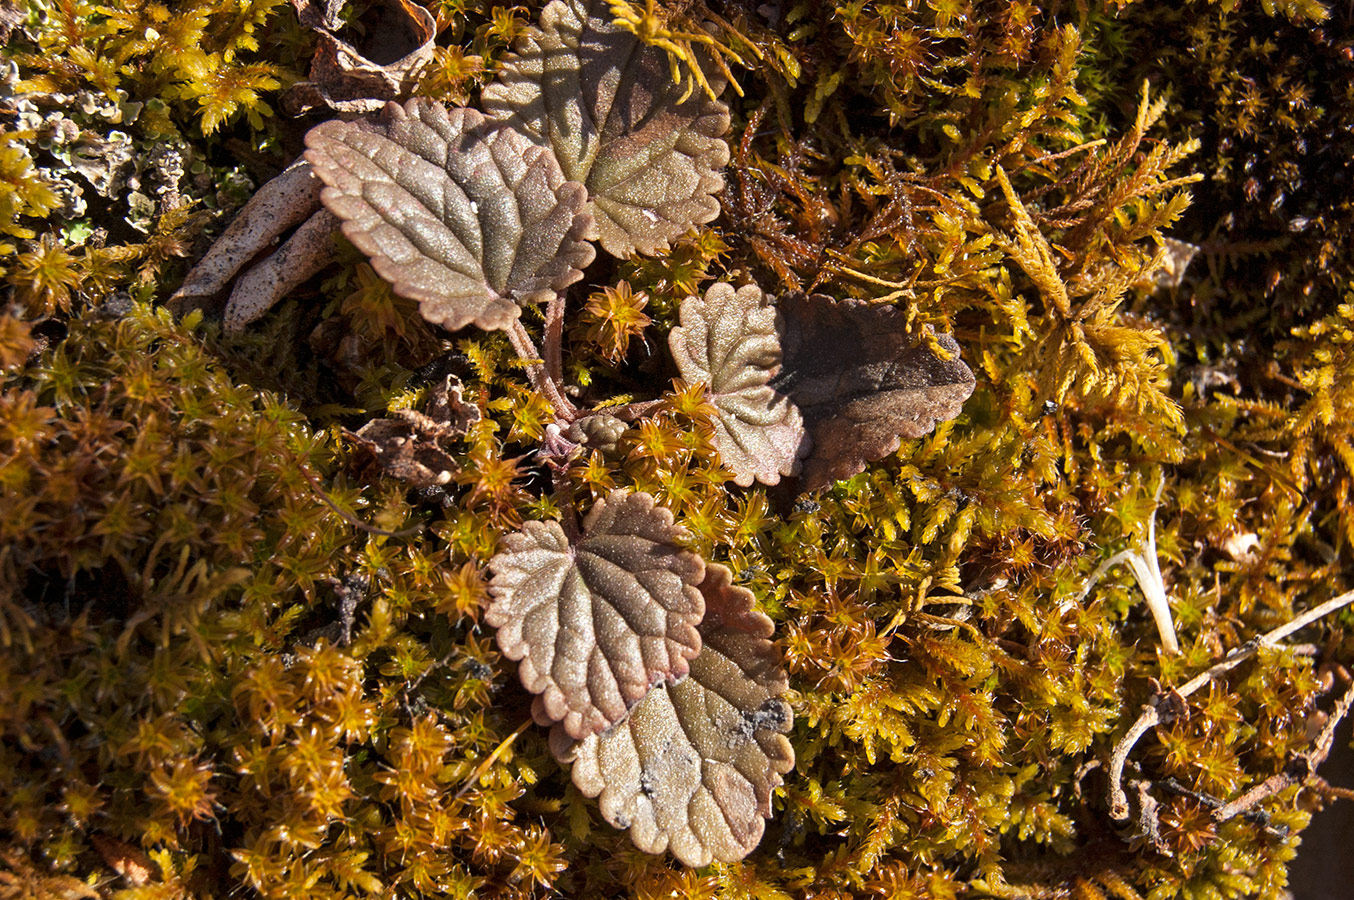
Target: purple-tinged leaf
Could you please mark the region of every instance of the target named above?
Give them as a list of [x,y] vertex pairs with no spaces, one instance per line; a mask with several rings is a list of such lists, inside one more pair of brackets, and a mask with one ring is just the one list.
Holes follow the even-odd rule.
[[700,639],[695,627],[706,611],[698,586],[706,568],[699,556],[678,545],[684,533],[667,510],[657,507],[649,494],[616,491],[595,504],[584,521],[582,536],[572,544],[556,522],[531,522],[502,540],[500,550],[491,561],[493,601],[484,620],[498,629],[497,641],[505,656],[521,661],[518,674],[528,690],[541,695],[537,716],[560,722],[570,737],[582,738],[620,722],[654,685],[681,678],[688,672],[688,660],[700,651]]
[[656,687],[632,710],[629,718],[609,730],[575,742],[557,726],[551,735],[550,746],[561,761],[572,762],[572,780],[585,795],[598,798],[601,815],[615,827],[627,829],[637,847],[652,854],[668,851],[690,867],[742,859],[758,845],[771,812],[771,794],[794,765],[794,751],[786,736],[793,722],[793,711],[781,698],[789,683],[772,640],[773,622],[754,608],[751,591],[732,586],[728,568],[710,564],[701,586],[707,613],[700,626],[703,645],[685,681]]
[[343,234],[370,257],[374,269],[401,295],[418,301],[424,317],[453,331],[471,324],[486,330],[507,328],[526,303],[547,301],[576,280],[594,257],[592,217],[583,211],[587,194],[581,184],[566,181],[552,155],[511,129],[486,126],[480,113],[469,109],[448,109],[432,101],[415,99],[402,106],[387,104],[379,130],[339,121],[326,122],[308,132],[306,158],[326,186],[320,196],[326,207],[343,220]]

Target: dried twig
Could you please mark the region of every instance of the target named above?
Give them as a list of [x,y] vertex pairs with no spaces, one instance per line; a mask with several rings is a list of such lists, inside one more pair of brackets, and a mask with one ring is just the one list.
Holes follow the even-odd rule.
[[[1213,795],[1191,789],[1172,777],[1160,782],[1160,786],[1170,793],[1188,798],[1208,808],[1216,819],[1218,811],[1226,807],[1224,801]],[[1286,826],[1275,826],[1271,821],[1270,815],[1262,810],[1248,809],[1237,813],[1249,821],[1263,828],[1272,835],[1278,837],[1285,837],[1289,833]],[[1139,790],[1146,790],[1149,783],[1143,779],[1131,783]]]
[[1273,647],[1286,637],[1329,614],[1354,602],[1354,591],[1349,591],[1297,616],[1293,620],[1247,642],[1222,660],[1173,691],[1155,697],[1116,745],[1110,758],[1107,800],[1111,817],[1120,821],[1127,819],[1130,811],[1128,799],[1123,787],[1123,771],[1128,756],[1139,739],[1152,727],[1170,721],[1178,714],[1180,701],[1256,654],[1260,649]]
[[1222,822],[1249,811],[1260,802],[1294,785],[1305,783],[1314,776],[1316,770],[1328,757],[1333,747],[1336,728],[1354,704],[1354,684],[1351,684],[1334,706],[1322,730],[1311,748],[1305,752],[1291,755],[1283,770],[1250,789],[1235,799],[1213,810],[1212,814],[1215,821]]

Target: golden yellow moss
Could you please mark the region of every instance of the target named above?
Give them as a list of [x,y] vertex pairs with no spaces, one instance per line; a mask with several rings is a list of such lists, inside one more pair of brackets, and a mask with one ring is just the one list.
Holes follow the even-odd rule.
[[[1225,10],[1211,4],[886,3],[628,4],[636,28],[666,27],[679,58],[710,34],[739,82],[723,216],[659,256],[594,267],[566,344],[565,372],[587,401],[660,397],[655,413],[617,444],[567,463],[582,508],[617,486],[654,493],[775,620],[791,677],[797,763],[759,850],[744,863],[688,872],[637,851],[580,797],[528,722],[530,701],[478,620],[486,600],[485,565],[504,531],[559,512],[534,451],[550,417],[501,334],[435,334],[352,254],[243,339],[226,341],[197,313],[177,319],[149,302],[173,291],[207,211],[233,202],[288,161],[302,127],[274,111],[311,42],[282,1],[94,4],[79,0],[32,0],[7,49],[38,127],[6,127],[0,161],[0,260],[10,304],[0,316],[0,897],[284,895],[750,897],[1277,897],[1311,794],[1291,789],[1222,824],[1209,814],[1310,748],[1306,718],[1322,705],[1326,671],[1352,659],[1348,616],[1320,623],[1303,636],[1318,652],[1270,651],[1190,699],[1190,715],[1152,731],[1133,758],[1158,803],[1156,839],[1115,830],[1104,803],[1104,760],[1158,685],[1180,684],[1253,636],[1350,587],[1353,380],[1349,190],[1353,146],[1354,78],[1334,35],[1349,12],[1312,3]],[[954,331],[980,382],[962,417],[815,497],[734,485],[714,454],[703,393],[677,382],[660,349],[682,299],[719,279],[758,281],[895,304],[915,323]],[[421,494],[360,478],[342,434],[389,404],[408,406],[450,372],[487,416],[454,448],[459,470],[447,489]],[[50,113],[60,107],[86,141],[125,131],[141,159],[162,143],[184,148],[174,197],[148,189],[150,229],[53,151]],[[439,51],[420,91],[469,100],[538,7],[441,0]],[[1098,562],[1139,539],[1164,472],[1156,538],[1183,652],[1163,655],[1130,574],[1114,569],[1082,603],[1073,602]],[[1165,232],[1206,246],[1182,285],[1153,292],[1142,282]],[[98,848],[103,837],[143,847],[159,872],[136,886]],[[1233,69],[1261,66],[1268,40],[1320,74],[1284,62],[1248,85]],[[1146,34],[1170,36],[1161,65],[1136,52]],[[74,215],[54,184],[83,185],[89,209]]]

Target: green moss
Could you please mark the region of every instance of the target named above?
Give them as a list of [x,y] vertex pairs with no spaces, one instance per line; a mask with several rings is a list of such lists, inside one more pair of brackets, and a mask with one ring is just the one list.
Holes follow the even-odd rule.
[[[571,785],[530,720],[530,700],[478,621],[496,539],[523,520],[558,514],[533,451],[550,417],[502,334],[437,334],[352,253],[241,340],[149,303],[171,292],[217,198],[217,180],[242,166],[259,179],[284,162],[301,128],[274,111],[309,42],[284,3],[120,4],[117,11],[74,1],[33,3],[6,51],[44,114],[56,92],[144,106],[127,129],[139,155],[168,134],[185,147],[178,202],[153,205],[147,232],[131,232],[120,201],[90,203],[87,225],[105,236],[78,247],[50,213],[61,202],[37,167],[85,185],[32,128],[7,131],[0,169],[0,253],[10,305],[0,320],[0,896],[73,896],[90,883],[118,896],[282,895],[750,897],[1277,897],[1313,795],[1290,788],[1258,806],[1265,816],[1214,822],[1207,799],[1234,800],[1310,747],[1306,720],[1325,700],[1321,668],[1351,662],[1349,616],[1319,622],[1300,639],[1317,651],[1270,650],[1188,699],[1191,714],[1148,733],[1130,763],[1158,800],[1158,842],[1116,830],[1104,801],[1107,757],[1159,684],[1179,685],[1252,637],[1349,587],[1354,373],[1348,209],[1348,62],[1332,38],[1348,14],[1211,6],[904,3],[784,4],[778,23],[739,6],[654,8],[670,35],[710,34],[747,63],[739,78],[723,217],[657,257],[596,265],[574,296],[565,367],[588,401],[661,396],[658,411],[611,450],[568,463],[581,507],[617,486],[653,492],[775,619],[791,678],[797,760],[761,846],[745,863],[689,872],[635,850]],[[679,383],[661,350],[683,296],[751,274],[763,283],[897,304],[915,322],[954,330],[979,382],[961,417],[815,497],[736,487],[717,461],[701,394]],[[359,468],[342,433],[388,404],[406,406],[449,371],[487,415],[454,449],[460,470],[444,492],[420,495]],[[435,6],[444,28],[422,92],[470,99],[534,8],[446,2]],[[1096,564],[1141,539],[1163,474],[1156,538],[1183,652],[1163,655],[1136,583],[1120,568],[1078,599]],[[1163,233],[1209,245],[1181,286],[1155,292],[1143,279]],[[156,871],[137,887],[118,847],[144,848]],[[97,111],[70,113],[78,128],[106,139],[116,124]],[[1266,40],[1293,51],[1271,66]],[[1257,108],[1237,103],[1252,79]]]

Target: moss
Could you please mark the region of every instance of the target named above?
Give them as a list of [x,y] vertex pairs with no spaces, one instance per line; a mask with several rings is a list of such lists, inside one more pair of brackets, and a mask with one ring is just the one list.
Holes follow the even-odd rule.
[[[1275,897],[1316,793],[1292,787],[1223,824],[1210,814],[1310,749],[1309,721],[1329,706],[1326,674],[1351,661],[1350,617],[1334,615],[1188,698],[1189,712],[1140,741],[1130,764],[1158,802],[1156,838],[1119,831],[1107,813],[1105,763],[1141,707],[1259,634],[1350,587],[1353,372],[1348,184],[1347,10],[1213,5],[952,3],[624,4],[637,32],[670,41],[681,74],[707,35],[739,84],[723,217],[658,256],[595,264],[574,296],[564,367],[587,403],[660,397],[654,415],[610,447],[567,463],[580,508],[619,486],[653,493],[773,616],[791,677],[797,759],[760,849],[743,863],[689,871],[634,850],[572,786],[530,721],[530,700],[479,621],[496,540],[524,520],[560,514],[535,449],[551,417],[501,334],[435,332],[350,252],[246,337],[226,340],[211,322],[153,305],[176,287],[200,233],[219,229],[226,174],[265,178],[296,151],[302,126],[275,111],[311,41],[282,2],[118,5],[35,1],[5,50],[40,121],[67,98],[75,129],[105,141],[121,129],[142,162],[155,142],[181,141],[183,166],[145,177],[146,229],[134,231],[128,203],[102,196],[41,129],[6,125],[0,169],[0,251],[7,305],[0,317],[0,896],[365,895],[723,897]],[[735,486],[711,446],[708,406],[659,352],[685,295],[746,278],[896,305],[916,324],[953,329],[979,383],[960,418],[816,496]],[[444,491],[418,494],[361,466],[343,433],[388,406],[409,407],[450,372],[486,417],[449,449],[460,468]],[[439,2],[439,52],[420,92],[470,100],[538,7]],[[1141,541],[1163,475],[1155,535],[1183,652],[1164,654],[1133,578],[1118,568],[1080,598],[1097,563]],[[1166,232],[1206,246],[1181,285],[1157,291],[1144,281]],[[58,181],[86,190],[85,230],[56,215]],[[144,849],[155,870],[137,885],[118,846]]]

